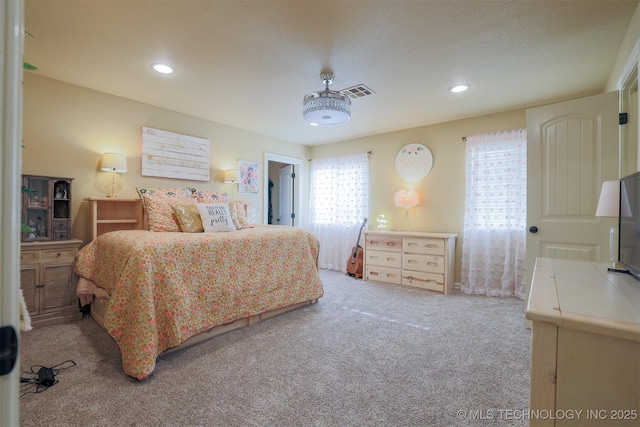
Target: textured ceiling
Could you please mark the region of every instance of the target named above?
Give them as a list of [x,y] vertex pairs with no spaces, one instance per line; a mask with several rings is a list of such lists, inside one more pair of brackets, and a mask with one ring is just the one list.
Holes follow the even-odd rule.
[[[314,145],[514,109],[595,93],[603,90],[624,36],[639,0],[569,1],[522,0],[514,1],[456,0],[402,1],[298,1],[97,0],[25,0],[25,27],[34,37],[25,37],[25,60],[40,68],[32,73],[296,143]],[[302,99],[306,93],[324,89],[319,75],[324,69],[335,72],[334,91],[363,83],[376,94],[352,101],[352,119],[342,126],[311,127],[302,117]],[[152,62],[167,62],[176,68],[176,73],[165,77],[150,70]],[[448,88],[458,83],[469,83],[472,89],[462,94],[450,94]]]

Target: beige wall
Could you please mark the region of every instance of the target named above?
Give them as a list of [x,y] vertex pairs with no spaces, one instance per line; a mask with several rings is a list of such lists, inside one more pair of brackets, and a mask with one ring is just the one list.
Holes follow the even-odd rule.
[[[72,236],[87,242],[89,234],[87,197],[106,195],[106,187],[112,175],[98,170],[102,154],[110,150],[127,155],[128,173],[116,177],[123,186],[119,197],[137,197],[135,187],[177,187],[190,186],[210,190],[231,192],[231,186],[222,182],[224,170],[235,167],[239,159],[259,162],[263,168],[264,152],[301,159],[325,157],[368,151],[373,151],[370,162],[371,186],[369,225],[375,229],[378,214],[385,214],[390,221],[389,228],[399,228],[404,213],[393,204],[393,196],[397,190],[410,187],[395,173],[395,158],[398,151],[407,144],[415,142],[423,144],[432,151],[434,163],[431,173],[416,185],[422,202],[410,212],[412,230],[455,232],[462,236],[464,216],[465,183],[464,179],[465,145],[460,139],[464,136],[525,127],[525,109],[422,127],[319,146],[307,147],[278,140],[227,126],[35,75],[25,72],[24,99],[24,129],[23,174],[73,177]],[[202,182],[142,177],[140,173],[141,133],[142,125],[208,139],[211,144],[211,182]],[[236,198],[242,197],[251,204],[256,222],[262,223],[264,193],[239,196],[235,187]],[[456,281],[460,280],[460,239],[457,241]],[[302,161],[303,182],[308,183],[308,161]]]
[[[223,184],[224,170],[237,167],[237,160],[256,161],[263,167],[264,152],[302,159],[308,158],[307,147],[282,141],[242,130],[54,80],[41,77],[25,71],[24,82],[23,154],[22,173],[27,174],[74,178],[72,189],[72,236],[87,242],[89,238],[88,205],[84,198],[105,195],[112,175],[99,170],[102,153],[110,151],[122,153],[127,156],[128,172],[115,178],[123,185],[119,197],[137,197],[135,187],[195,187],[201,189],[231,193],[231,184]],[[141,177],[141,126],[146,126],[204,138],[210,140],[211,164],[211,181],[203,182]],[[263,192],[253,195],[238,195],[238,187],[235,183],[236,199],[241,198],[250,202],[256,222],[263,222]]]
[[459,237],[456,244],[456,282],[460,282],[461,239],[464,223],[465,181],[465,145],[461,137],[526,127],[525,109],[514,111],[405,130],[326,145],[312,146],[310,152],[311,158],[319,158],[373,151],[370,160],[370,182],[369,229],[377,229],[377,216],[383,214],[388,218],[388,229],[399,229],[405,212],[394,205],[393,199],[396,191],[412,187],[399,177],[395,170],[395,158],[400,149],[409,143],[421,143],[431,150],[434,160],[431,172],[414,186],[421,198],[420,205],[411,209],[409,215],[412,231],[448,232],[458,233]]

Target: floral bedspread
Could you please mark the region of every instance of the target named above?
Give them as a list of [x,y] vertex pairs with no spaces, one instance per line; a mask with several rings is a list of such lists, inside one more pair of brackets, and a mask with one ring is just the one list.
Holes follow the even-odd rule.
[[189,233],[136,231],[116,231],[103,234],[79,251],[75,263],[75,272],[105,289],[112,296],[103,325],[120,346],[125,374],[144,380],[154,369],[157,356],[164,350],[178,345],[190,337],[209,328],[289,305],[323,297],[323,288],[316,266],[319,244],[315,236],[298,228],[283,226],[257,226],[253,228],[225,233]]

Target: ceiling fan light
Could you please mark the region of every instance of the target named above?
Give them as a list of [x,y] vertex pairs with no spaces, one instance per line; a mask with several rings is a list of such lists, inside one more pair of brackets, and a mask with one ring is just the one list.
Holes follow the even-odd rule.
[[303,100],[303,118],[313,125],[340,125],[350,120],[350,110],[351,102],[350,98],[341,92],[329,90],[328,86],[332,83],[334,77],[333,73],[322,73],[321,78],[326,85],[326,89],[320,92],[316,92],[306,95]]

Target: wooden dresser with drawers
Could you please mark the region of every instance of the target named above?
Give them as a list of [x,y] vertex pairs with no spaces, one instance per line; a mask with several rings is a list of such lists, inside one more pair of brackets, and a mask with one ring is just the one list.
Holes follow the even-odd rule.
[[458,234],[446,233],[412,232],[390,231],[366,231],[365,235],[364,254],[364,280],[382,282],[421,288],[448,294],[453,290],[455,267],[455,241]]

